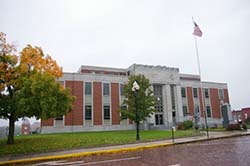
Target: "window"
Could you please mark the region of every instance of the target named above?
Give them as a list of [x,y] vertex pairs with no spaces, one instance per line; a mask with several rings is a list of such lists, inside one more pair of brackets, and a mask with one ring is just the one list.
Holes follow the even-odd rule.
[[109,120],[110,118],[110,106],[104,106],[104,118],[105,120]]
[[161,114],[156,114],[155,117],[155,121],[156,125],[163,125],[163,115]]
[[223,89],[219,89],[219,99],[224,99],[224,94]]
[[91,95],[92,93],[92,83],[90,82],[85,82],[85,95]]
[[85,105],[85,120],[92,120],[92,106],[90,105]]
[[209,92],[207,88],[204,89],[205,93],[204,91],[205,95],[205,98],[209,98]]
[[158,112],[163,112],[163,106],[162,91],[162,85],[160,85],[154,84],[153,87],[153,92],[156,99],[156,103],[155,108],[157,111]]
[[63,120],[63,116],[59,116],[54,119],[56,120]]
[[103,83],[103,95],[105,96],[109,96],[109,83]]
[[188,113],[187,106],[183,106],[183,116],[188,116]]
[[211,110],[210,106],[206,106],[207,116],[207,117],[211,117]]
[[161,97],[162,95],[162,85],[154,84],[153,87],[153,92],[155,97]]
[[181,94],[184,99],[186,96],[186,89],[187,88],[183,87],[181,89]]
[[175,88],[174,90],[174,85],[170,85],[171,91],[171,99],[172,109],[175,110],[175,90],[174,92]]
[[197,88],[193,88],[193,97],[196,98],[198,97],[198,92]]
[[120,96],[124,96],[124,85],[122,84],[120,84]]

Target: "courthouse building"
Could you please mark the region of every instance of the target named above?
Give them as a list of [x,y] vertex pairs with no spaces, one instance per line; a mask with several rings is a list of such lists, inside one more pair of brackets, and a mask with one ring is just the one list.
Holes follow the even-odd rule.
[[121,121],[118,109],[124,106],[122,103],[124,99],[123,90],[123,85],[127,83],[129,75],[135,75],[142,74],[150,80],[154,94],[157,99],[156,112],[142,124],[142,128],[163,128],[167,129],[178,123],[188,119],[194,121],[194,115],[198,116],[198,120],[199,124],[204,124],[204,108],[207,113],[207,120],[209,125],[218,124],[222,124],[223,119],[221,109],[222,106],[227,106],[229,114],[230,110],[228,90],[226,83],[202,82],[204,97],[204,103],[201,98],[200,77],[197,75],[181,74],[178,68],[173,68],[162,66],[155,66],[134,64],[126,69],[118,68],[113,68],[90,66],[81,66],[77,73],[64,73],[62,78],[59,79],[60,83],[71,90],[72,95],[76,96],[73,108],[71,112],[64,116],[41,121],[42,133],[63,132],[95,131],[112,130],[125,130],[134,129],[134,125],[129,119]]

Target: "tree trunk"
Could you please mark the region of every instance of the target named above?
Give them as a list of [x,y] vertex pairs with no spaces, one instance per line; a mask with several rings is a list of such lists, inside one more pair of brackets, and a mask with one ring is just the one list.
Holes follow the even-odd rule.
[[11,117],[10,115],[9,122],[9,132],[8,137],[7,144],[14,144],[14,138],[15,124],[15,120],[12,115]]

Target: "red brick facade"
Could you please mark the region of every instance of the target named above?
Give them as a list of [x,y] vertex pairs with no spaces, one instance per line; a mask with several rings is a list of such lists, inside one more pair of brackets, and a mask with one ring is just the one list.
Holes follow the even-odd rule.
[[93,112],[94,125],[102,125],[102,106],[103,108],[102,103],[102,82],[93,82],[93,110],[94,114]]
[[226,89],[222,90],[224,91],[224,102],[230,104],[228,90]]
[[46,120],[41,120],[41,126],[53,126],[54,120],[55,119],[51,118]]
[[83,82],[81,81],[66,81],[66,88],[70,89],[71,90],[71,94],[76,97],[76,99],[73,104],[73,108],[72,111],[65,116],[65,125],[83,125],[83,91]]
[[209,89],[210,93],[210,98],[212,110],[212,117],[215,118],[221,118],[220,105],[220,101],[218,93],[218,89],[212,88]]
[[[84,125],[84,113],[83,109],[84,93],[84,81],[66,81],[65,84],[66,88],[70,89],[73,96],[76,96],[76,99],[73,105],[73,110],[65,116],[64,123],[65,126],[72,125]],[[103,120],[102,113],[103,115],[102,90],[102,82],[93,82],[93,125],[103,125]],[[120,107],[119,88],[119,83],[111,83],[111,109],[112,125],[120,125],[120,115],[118,111]],[[212,118],[221,118],[221,114],[220,105],[221,99],[219,99],[219,88],[210,88],[209,90],[210,94],[209,98],[211,103]],[[190,117],[194,115],[194,108],[193,87],[186,87],[187,96],[187,100],[189,113]],[[201,98],[201,88],[198,88],[199,96],[200,111],[201,117],[204,117],[204,109],[203,104]],[[49,119],[40,121],[42,126],[54,126],[54,118]],[[229,103],[229,99],[228,90],[224,88],[224,98],[223,103]],[[132,121],[129,121],[129,124],[132,124]]]
[[187,87],[187,93],[188,107],[189,112],[190,116],[193,116],[194,114],[194,105],[193,96],[192,87]]
[[111,105],[112,103],[111,107],[112,105],[111,111],[112,109],[112,124],[115,125],[120,124],[120,115],[118,111],[120,106],[119,101],[119,84],[117,83],[111,83],[111,102],[112,100]]

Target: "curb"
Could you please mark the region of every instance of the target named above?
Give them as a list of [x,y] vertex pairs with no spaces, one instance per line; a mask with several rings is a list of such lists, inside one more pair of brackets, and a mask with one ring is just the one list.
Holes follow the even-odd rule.
[[60,159],[64,159],[68,158],[88,156],[97,155],[107,154],[118,153],[123,153],[128,152],[137,151],[145,149],[149,149],[161,147],[165,147],[171,145],[173,145],[173,143],[161,143],[163,144],[146,145],[146,146],[144,145],[132,147],[126,148],[113,149],[107,150],[102,150],[90,152],[84,152],[69,154],[54,156],[37,157],[28,159],[23,159],[6,161],[2,162],[0,162],[0,165],[20,164],[29,163],[39,161],[44,161]]
[[193,143],[198,142],[202,142],[214,140],[224,139],[231,138],[235,137],[248,136],[250,135],[250,133],[246,133],[244,134],[237,134],[224,136],[214,137],[205,138],[194,140],[192,140],[184,142],[175,142],[174,145],[183,144]]
[[166,143],[162,143],[151,145],[143,145],[132,147],[125,148],[121,148],[105,150],[101,150],[89,152],[82,152],[69,154],[52,156],[36,157],[35,158],[23,159],[13,160],[0,162],[0,165],[21,164],[22,164],[40,161],[47,161],[51,160],[64,159],[78,157],[83,157],[97,155],[107,154],[118,153],[122,153],[136,151],[147,149],[151,149],[155,148],[164,147],[172,145],[177,145],[190,143],[199,142],[203,142],[213,140],[223,139],[235,137],[246,136],[250,135],[250,133],[246,133],[244,134],[238,134],[225,136],[215,137],[208,138],[208,139],[204,138],[195,140],[191,140],[182,142]]

